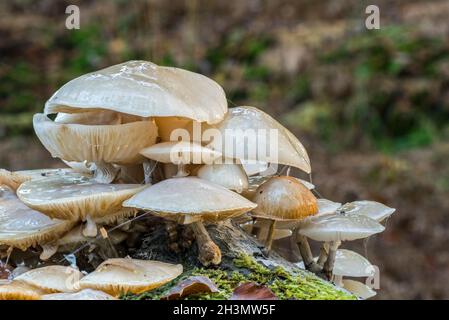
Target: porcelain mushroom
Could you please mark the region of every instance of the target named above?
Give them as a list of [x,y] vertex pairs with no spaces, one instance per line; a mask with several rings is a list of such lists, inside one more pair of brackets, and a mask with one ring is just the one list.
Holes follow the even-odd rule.
[[97,233],[95,219],[103,218],[108,216],[113,215],[122,209],[122,202],[129,198],[133,195],[142,190],[143,186],[138,184],[100,184],[89,178],[81,175],[68,175],[28,181],[22,184],[17,191],[18,198],[28,206],[43,213],[52,218],[74,221],[86,221],[87,223],[84,232],[85,236],[95,236]]
[[252,200],[258,205],[252,212],[253,217],[269,220],[271,221],[268,237],[266,240],[266,245],[268,252],[271,248],[272,238],[276,223],[292,225],[298,224],[301,220],[314,215],[318,212],[317,200],[313,194],[302,184],[296,179],[292,177],[282,176],[271,178],[260,186],[256,191]]
[[223,164],[207,164],[203,166],[198,170],[197,175],[200,178],[221,185],[226,188],[241,193],[248,188],[248,178],[241,166],[242,165],[230,163],[225,163]]
[[387,206],[381,203],[374,201],[363,200],[361,201],[356,201],[347,203],[341,207],[338,211],[343,214],[358,214],[367,216],[379,222],[381,222],[389,217],[394,213],[396,209]]
[[36,114],[33,118],[33,124],[36,134],[42,143],[51,154],[55,157],[68,161],[85,162],[92,163],[96,174],[96,179],[100,182],[104,182],[109,183],[116,177],[117,171],[113,164],[131,164],[142,163],[144,159],[139,153],[140,150],[155,143],[157,135],[157,128],[153,121],[139,121],[115,125],[90,125],[57,123],[52,121],[46,116],[42,114]]
[[23,250],[39,245],[43,245],[60,237],[73,227],[74,223],[70,221],[51,219],[45,215],[28,207],[20,201],[12,190],[4,186],[0,186],[0,246],[4,246],[16,248]]
[[117,300],[116,298],[102,291],[90,289],[84,289],[80,291],[72,293],[57,293],[42,295],[40,300]]
[[363,299],[368,299],[375,296],[377,293],[372,289],[363,283],[362,283],[358,281],[348,279],[344,279],[342,282],[345,289],[357,296]]
[[124,207],[131,207],[150,211],[154,214],[173,221],[183,224],[190,224],[196,236],[199,252],[199,260],[205,265],[221,263],[221,252],[217,245],[212,241],[202,222],[214,222],[229,219],[254,209],[256,205],[239,195],[219,185],[194,177],[185,177],[168,179],[151,186],[124,202]]
[[[336,213],[324,215],[309,220],[302,224],[297,233],[300,237],[306,237],[316,241],[329,242],[329,252],[323,268],[323,270],[329,279],[331,277],[335,259],[336,252],[342,241],[349,241],[366,238],[374,234],[382,232],[385,228],[376,221],[366,216],[354,214],[352,215],[344,215]],[[303,260],[305,261],[306,269],[311,262],[309,258]]]
[[126,258],[121,259],[118,258],[114,259],[109,259],[103,262],[97,269],[80,280],[79,284],[82,289],[91,289],[100,290],[116,297],[122,294],[130,293],[137,294],[157,288],[181,275],[183,268],[180,264],[171,264],[157,261],[132,259]]
[[221,157],[221,153],[202,146],[198,143],[192,142],[180,141],[178,142],[162,142],[141,150],[140,153],[147,158],[163,163],[169,164],[170,163],[178,165],[178,171],[175,177],[184,177],[189,174],[185,169],[186,164],[198,164],[211,163],[217,158]]
[[310,174],[311,170],[310,160],[304,147],[298,139],[289,131],[269,115],[262,111],[254,107],[242,106],[243,107],[230,108],[224,120],[217,125],[213,126],[220,134],[210,142],[207,146],[222,153],[227,158],[238,159],[243,162],[251,160],[261,162],[281,164],[298,168]]

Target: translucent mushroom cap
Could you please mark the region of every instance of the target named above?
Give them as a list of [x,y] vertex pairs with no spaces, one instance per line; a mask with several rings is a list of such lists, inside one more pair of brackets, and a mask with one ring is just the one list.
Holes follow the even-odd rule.
[[356,201],[347,203],[340,208],[339,212],[346,214],[358,214],[367,216],[379,222],[380,222],[389,217],[394,213],[396,209],[387,206],[381,203],[374,201],[363,200],[361,201]]
[[384,227],[376,221],[368,217],[361,215],[355,215],[330,214],[326,215],[322,215],[304,222],[298,232],[301,234],[311,239],[318,241],[323,241],[327,242],[334,241],[348,241],[365,238],[377,233],[384,231]]
[[99,111],[91,111],[76,113],[58,113],[54,121],[55,123],[68,124],[98,125],[110,125],[121,124],[121,118],[119,113],[113,111],[105,110]]
[[162,181],[145,189],[128,200],[123,203],[124,207],[131,207],[150,211],[154,214],[183,223],[187,223],[188,219],[184,221],[185,217],[189,218],[210,221],[223,220],[240,215],[253,209],[256,205],[238,194],[223,187],[202,179],[195,177],[186,177],[184,178],[173,178]]
[[4,186],[0,186],[0,245],[9,246],[25,250],[30,247],[52,241],[59,238],[73,226],[73,222],[51,219],[43,214],[28,207],[20,201],[12,190]]
[[183,164],[196,164],[211,163],[217,158],[221,157],[221,153],[208,148],[200,145],[202,144],[183,141],[177,142],[164,142],[153,145],[142,150],[140,152],[144,157],[164,163]]
[[72,267],[66,266],[53,265],[30,270],[20,275],[13,280],[20,281],[43,291],[46,293],[65,292],[73,292],[79,290],[78,282],[84,275],[78,270]]
[[117,300],[116,298],[102,291],[89,289],[85,289],[78,292],[70,293],[56,293],[44,295],[40,298],[43,300]]
[[354,277],[369,277],[374,275],[375,271],[374,267],[366,258],[359,254],[353,251],[344,249],[339,249],[336,253],[335,261],[334,263],[333,274],[337,276]]
[[[226,158],[236,158],[242,160],[254,160],[258,161],[282,164],[298,168],[308,173],[311,172],[310,160],[306,150],[299,140],[287,129],[273,118],[264,112],[254,107],[243,106],[243,107],[230,108],[225,119],[214,127],[220,132],[221,136],[219,139],[215,139],[207,146],[213,149],[221,152]],[[276,134],[277,138],[271,134]],[[261,141],[263,137],[266,141]]]
[[343,287],[353,294],[363,299],[368,299],[375,296],[377,293],[372,289],[363,283],[358,281],[348,279],[344,279],[342,280],[343,284]]
[[0,300],[40,300],[42,295],[42,294],[46,293],[44,291],[20,281],[13,281],[6,284],[0,285]]
[[205,165],[200,168],[197,173],[197,176],[202,179],[218,184],[228,189],[233,190],[239,193],[248,188],[248,178],[243,169],[241,165],[235,164],[229,163],[231,164],[215,164]]
[[119,296],[120,294],[131,293],[136,294],[157,288],[174,279],[182,273],[183,269],[182,265],[178,264],[177,265],[157,261],[130,259],[126,258],[122,259],[108,259],[100,265],[95,271],[82,278],[79,284],[81,288],[89,288],[103,291],[115,296]]
[[22,184],[17,191],[18,198],[28,206],[43,213],[49,217],[66,220],[83,220],[88,216],[94,218],[99,218],[114,214],[122,209],[122,202],[129,198],[133,195],[142,190],[143,186],[138,184],[103,184],[97,183],[87,177],[80,175],[70,175],[66,176],[61,176],[51,177],[44,179],[32,180]]
[[46,116],[42,114],[36,114],[33,118],[33,124],[36,134],[41,142],[54,158],[55,157],[69,161],[86,162],[101,162],[123,164],[132,164],[142,162],[143,158],[139,153],[140,150],[155,143],[157,136],[157,128],[153,121],[138,121],[124,124],[112,125],[90,125],[57,123],[52,121]]
[[295,178],[284,176],[279,177],[273,177],[261,185],[256,191],[253,200],[258,206],[252,211],[256,217],[263,217],[275,220],[299,220],[315,215],[318,211],[317,200],[310,190],[307,188]]
[[11,172],[7,170],[3,169],[0,169],[0,185],[4,185],[14,190],[16,190],[20,185],[21,184],[30,179],[26,176],[22,175],[15,172]]
[[222,120],[227,111],[227,100],[222,87],[212,80],[202,75],[181,69],[169,67],[158,66],[153,63],[145,61],[129,61],[81,76],[69,82],[62,87],[46,102],[45,109],[46,114],[61,112],[74,113],[85,110],[105,109],[143,117],[164,117],[173,116],[189,118],[201,122],[216,123]]
[[318,209],[319,207],[318,213],[315,217],[319,215],[332,214],[336,212],[341,206],[341,203],[335,202],[327,199],[321,198],[319,199],[317,199]]

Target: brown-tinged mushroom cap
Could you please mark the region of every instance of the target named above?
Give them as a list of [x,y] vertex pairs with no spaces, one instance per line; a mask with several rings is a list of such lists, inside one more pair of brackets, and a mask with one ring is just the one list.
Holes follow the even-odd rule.
[[11,172],[7,170],[3,169],[0,169],[0,185],[5,185],[14,190],[16,190],[20,185],[21,184],[29,179],[28,177],[15,172]]
[[[304,147],[298,139],[288,130],[273,118],[264,112],[254,107],[243,106],[243,107],[230,108],[226,117],[223,121],[215,126],[221,134],[221,139],[215,139],[207,146],[213,149],[222,152],[225,157],[230,158],[236,158],[242,160],[252,160],[282,164],[298,168],[308,173],[311,172],[310,160]],[[265,150],[258,150],[262,145],[260,142],[261,137],[266,137]],[[277,159],[272,159],[272,155],[271,151],[274,147],[277,151]],[[277,132],[277,139],[270,138],[270,130]],[[249,152],[254,148],[258,152]]]
[[93,272],[84,277],[79,283],[81,288],[89,288],[103,291],[115,296],[126,293],[131,293],[136,294],[155,289],[176,278],[182,273],[183,269],[182,265],[178,264],[176,265],[157,261],[141,260],[125,258],[121,259],[109,259],[104,262]]
[[56,293],[44,295],[40,298],[43,300],[117,300],[116,298],[102,291],[89,289],[85,289],[78,292],[72,293]]
[[145,61],[130,61],[116,65],[91,73],[79,77],[69,82],[59,89],[45,104],[45,114],[61,112],[74,113],[88,110],[105,109],[143,117],[183,117],[202,122],[216,123],[222,120],[227,111],[227,101],[224,91],[216,82],[202,75],[177,68],[157,66],[153,63]]
[[66,292],[73,292],[79,290],[78,282],[84,275],[79,270],[72,267],[66,266],[53,265],[30,270],[20,275],[13,280],[20,281],[37,288],[47,293]]
[[317,200],[313,194],[301,183],[296,178],[284,176],[271,178],[260,186],[256,191],[253,200],[257,205],[253,212],[255,217],[259,217],[274,220],[284,221],[289,220],[300,220],[310,216],[315,215],[318,211]]
[[112,215],[122,209],[122,202],[138,192],[144,187],[138,184],[100,184],[87,177],[80,175],[69,175],[28,181],[22,184],[17,191],[18,197],[28,206],[45,214],[49,217],[73,221],[84,220],[90,216],[93,219]]
[[30,247],[53,241],[61,236],[73,227],[74,223],[69,221],[53,220],[43,214],[28,207],[20,201],[12,190],[4,186],[0,186],[0,244],[25,250]]
[[229,163],[230,164],[224,163],[226,164],[208,164],[203,166],[198,170],[197,175],[200,178],[214,183],[222,186],[228,189],[233,190],[239,193],[248,188],[248,178],[246,174],[241,165]]
[[53,156],[69,161],[103,163],[130,164],[138,163],[143,161],[143,157],[139,153],[140,150],[155,143],[157,135],[157,128],[153,121],[140,121],[123,124],[113,125],[95,125],[67,124],[55,123],[43,114],[36,114],[33,119],[33,123],[36,134],[42,143]]
[[194,177],[168,179],[148,187],[123,203],[123,206],[136,208],[150,211],[154,214],[178,221],[186,217],[209,221],[213,221],[224,220],[242,214],[255,208],[256,205],[243,197],[219,185]]
[[0,285],[0,300],[40,300],[45,291],[41,290],[40,289],[20,281],[12,281],[6,284]]

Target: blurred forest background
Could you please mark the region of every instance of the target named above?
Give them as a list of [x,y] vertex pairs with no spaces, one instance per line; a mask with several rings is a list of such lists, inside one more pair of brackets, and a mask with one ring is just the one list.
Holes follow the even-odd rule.
[[[289,1],[284,0],[212,1],[199,0],[143,1],[95,1],[17,0],[0,2],[0,166],[9,169],[56,167],[63,163],[51,158],[34,136],[31,122],[32,114],[41,111],[45,102],[59,86],[79,75],[131,59],[149,60],[159,64],[177,66],[205,74],[219,82],[227,92],[230,105],[254,105],[273,115],[291,129],[303,142],[311,157],[315,183],[320,193],[331,200],[343,202],[359,199],[374,199],[398,209],[388,222],[386,232],[354,247],[381,268],[381,283],[378,298],[414,299],[449,298],[449,142],[449,1],[380,0],[376,1],[346,0],[320,1],[305,0]],[[368,30],[364,27],[365,9],[368,4],[378,4],[381,15],[381,30]],[[81,30],[65,29],[65,7],[70,4],[79,5],[81,12]]]

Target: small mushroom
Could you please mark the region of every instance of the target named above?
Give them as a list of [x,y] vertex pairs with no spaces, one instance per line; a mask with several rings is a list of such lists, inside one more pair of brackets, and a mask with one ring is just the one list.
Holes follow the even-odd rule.
[[377,293],[372,289],[366,285],[358,281],[347,279],[345,279],[341,282],[343,282],[343,287],[350,292],[359,297],[363,299],[368,299],[375,296]]
[[52,219],[43,214],[28,207],[18,199],[14,191],[5,186],[0,186],[0,246],[5,246],[17,248],[23,250],[50,242],[57,239],[73,227],[74,222]]
[[89,289],[84,289],[80,291],[73,293],[57,293],[42,295],[41,299],[44,300],[117,300],[116,298],[102,291]]
[[15,278],[14,281],[19,281],[39,289],[46,293],[67,292],[79,291],[79,281],[84,275],[79,270],[72,267],[53,265],[54,266],[49,266],[33,269],[22,274]]
[[221,153],[202,146],[200,144],[193,142],[180,141],[178,142],[164,142],[153,145],[140,151],[141,154],[146,157],[153,160],[164,163],[170,163],[178,165],[178,171],[176,177],[185,177],[190,173],[185,170],[185,165],[190,164],[196,164],[211,163],[217,158],[221,157]]
[[347,203],[341,207],[338,211],[343,214],[358,214],[367,216],[379,222],[381,222],[392,215],[396,209],[387,206],[381,203],[374,201],[362,200],[364,201],[356,201],[349,203]]
[[[81,175],[68,175],[64,176],[58,176],[44,179],[32,180],[22,184],[17,191],[18,198],[28,206],[39,211],[52,218],[74,221],[83,220],[94,224],[94,219],[103,218],[118,212],[122,209],[122,202],[138,192],[144,187],[138,184],[100,184],[89,178]],[[87,234],[95,236],[97,232]]]
[[131,164],[142,163],[144,159],[139,153],[140,150],[155,143],[157,135],[157,128],[153,121],[138,121],[124,124],[112,125],[96,125],[66,124],[53,122],[46,116],[42,114],[36,114],[33,118],[33,125],[36,133],[41,142],[52,155],[54,157],[69,161],[84,162],[93,163],[97,181],[109,183],[116,177],[117,169],[111,164]]
[[194,177],[168,179],[151,186],[124,202],[123,206],[128,207],[151,211],[154,214],[181,224],[190,224],[195,233],[199,250],[199,259],[205,265],[221,263],[221,252],[217,245],[212,241],[202,222],[204,221],[214,222],[229,219],[240,215],[253,209],[256,205],[236,193],[229,190],[219,185]]
[[284,176],[271,178],[260,186],[256,191],[253,200],[258,206],[253,210],[252,216],[261,219],[271,220],[271,224],[266,242],[267,251],[270,251],[273,238],[273,234],[277,221],[281,224],[296,225],[302,220],[307,217],[315,215],[318,211],[317,200],[313,194],[302,184],[295,178]]
[[237,193],[241,193],[248,188],[248,178],[241,166],[241,165],[229,163],[225,163],[223,164],[207,164],[203,166],[198,170],[197,175],[200,178],[214,183],[222,186],[228,189],[236,191]]
[[12,281],[6,284],[0,284],[0,300],[40,300],[42,295],[45,293],[43,290],[19,281]]
[[124,258],[122,259],[117,258],[104,261],[97,269],[80,280],[79,284],[82,289],[91,289],[100,290],[116,297],[122,294],[131,293],[136,294],[155,289],[176,278],[182,273],[183,269],[182,265],[178,264],[176,265],[157,261],[143,260]]

